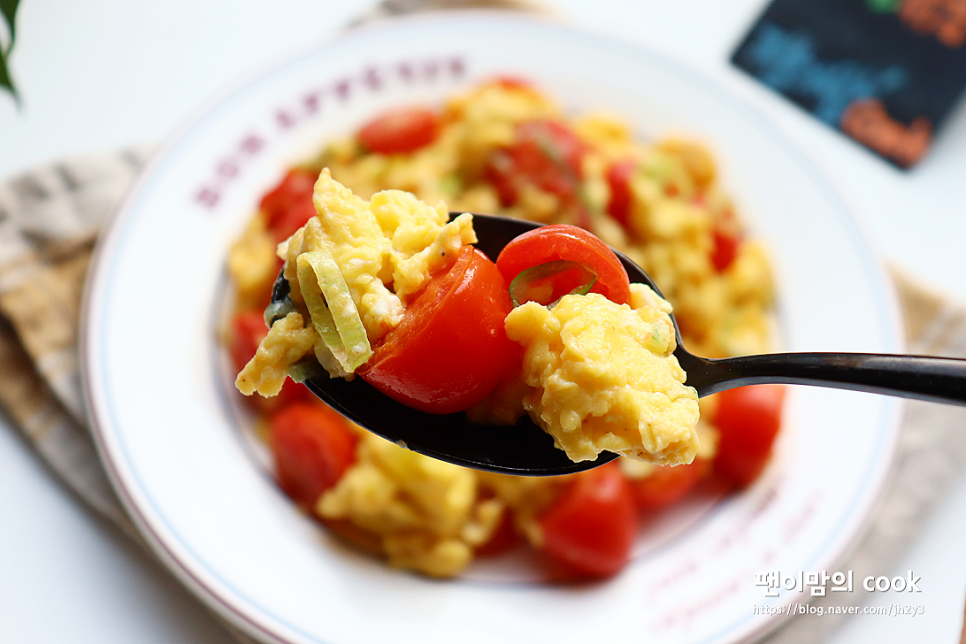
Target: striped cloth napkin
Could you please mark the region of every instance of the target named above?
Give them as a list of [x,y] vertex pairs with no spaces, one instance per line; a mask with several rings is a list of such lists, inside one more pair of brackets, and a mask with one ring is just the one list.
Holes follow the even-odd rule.
[[[106,154],[70,159],[25,173],[0,185],[0,406],[50,467],[79,499],[140,543],[140,536],[113,492],[100,463],[92,441],[82,399],[77,341],[80,304],[86,270],[99,231],[112,214],[151,151],[145,146]],[[890,570],[944,493],[966,466],[966,410],[927,403],[910,402],[902,425],[898,455],[883,497],[859,545],[839,569],[853,569],[856,579]],[[906,318],[909,352],[966,358],[966,308],[934,293],[895,270],[892,274]],[[825,641],[845,617],[828,615],[795,617],[764,641],[774,644],[803,644]],[[362,21],[426,7],[452,6],[452,2],[389,0]],[[857,605],[869,599],[863,592],[831,593],[815,605]],[[240,641],[252,641],[234,630]],[[511,0],[498,3],[510,7]]]

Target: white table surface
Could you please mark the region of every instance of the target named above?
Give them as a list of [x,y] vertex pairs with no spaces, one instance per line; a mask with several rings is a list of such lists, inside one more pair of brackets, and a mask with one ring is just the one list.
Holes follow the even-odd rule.
[[[0,181],[38,164],[65,156],[160,140],[227,86],[301,47],[326,38],[373,4],[362,0],[279,0],[270,3],[245,0],[170,0],[154,3],[113,0],[21,0],[17,45],[11,62],[24,102],[20,112],[5,95],[0,95]],[[661,50],[704,70],[748,98],[796,139],[836,182],[883,255],[930,284],[966,300],[966,102],[950,118],[929,157],[910,174],[892,168],[756,84],[727,63],[731,51],[766,3],[762,0],[680,0],[676,2],[608,0],[555,0],[544,3],[582,26]],[[216,643],[233,641],[202,607],[152,559],[108,525],[94,518],[46,469],[4,417],[0,420],[0,640],[15,642],[105,643],[116,642]],[[911,619],[865,616],[851,619],[831,640],[832,644],[911,641],[956,642],[962,625],[966,573],[966,478],[964,474],[927,522],[917,540],[889,576],[912,569],[922,578],[924,615]]]

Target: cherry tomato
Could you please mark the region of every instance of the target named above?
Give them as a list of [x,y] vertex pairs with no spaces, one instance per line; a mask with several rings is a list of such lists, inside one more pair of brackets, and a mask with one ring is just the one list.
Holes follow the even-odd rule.
[[779,385],[757,385],[732,389],[716,394],[718,405],[712,421],[721,434],[714,463],[715,472],[739,486],[746,486],[756,479],[768,461],[773,443],[780,426],[782,404],[786,388]]
[[501,521],[494,532],[489,539],[475,550],[475,554],[480,557],[493,557],[508,551],[516,545],[521,542],[521,537],[517,532],[514,525],[513,513],[506,509],[503,514]]
[[[237,313],[231,321],[231,341],[229,350],[236,372],[240,371],[254,356],[261,341],[268,331],[264,321],[262,312],[250,310]],[[244,399],[263,413],[269,414],[296,401],[312,399],[312,394],[304,387],[287,379],[278,395],[267,399],[257,393]]]
[[660,467],[649,476],[644,478],[630,481],[633,487],[635,498],[639,507],[644,510],[656,510],[670,505],[685,496],[703,478],[709,473],[710,463],[702,459],[696,459],[692,463],[673,467],[667,466]]
[[241,371],[254,355],[261,341],[268,332],[262,312],[253,310],[237,312],[231,322],[231,334],[230,353],[236,371]]
[[598,293],[619,304],[626,304],[630,298],[629,281],[627,273],[614,251],[592,234],[578,227],[562,224],[539,227],[519,236],[505,246],[497,260],[497,266],[504,279],[508,284],[525,269],[545,263],[562,260],[572,261],[585,265],[598,276],[590,292]]
[[374,350],[373,357],[358,371],[365,380],[390,397],[418,410],[436,414],[446,414],[462,411],[483,400],[503,376],[511,370],[520,359],[520,347],[505,336],[504,321],[512,307],[505,283],[495,265],[481,252],[466,245],[451,269],[434,277],[409,305],[403,319]]
[[639,525],[631,485],[621,472],[617,463],[610,463],[577,476],[551,508],[538,519],[544,537],[543,550],[567,568],[582,576],[602,577],[615,574],[626,564]]
[[500,75],[493,78],[489,83],[490,84],[497,85],[506,89],[533,91],[534,87],[533,84],[528,80],[521,77],[510,75]]
[[429,109],[418,107],[396,109],[382,114],[361,128],[358,134],[359,142],[369,151],[382,154],[399,154],[413,152],[434,142],[439,134],[440,120],[436,113]]
[[631,205],[631,193],[630,180],[636,167],[634,159],[625,159],[616,162],[609,167],[606,176],[610,192],[610,199],[607,206],[607,214],[626,227]]
[[276,474],[281,488],[300,506],[311,510],[323,492],[335,485],[355,459],[356,437],[348,427],[344,418],[329,407],[317,403],[299,402],[290,405],[273,415],[270,420],[270,444],[274,457]]
[[259,207],[267,216],[267,226],[278,242],[288,238],[316,214],[312,199],[317,173],[299,169],[291,169],[279,184],[264,196]]
[[523,187],[529,183],[543,191],[555,194],[567,205],[577,203],[579,183],[581,178],[581,161],[587,146],[563,124],[553,120],[533,120],[520,123],[516,129],[516,140],[511,146],[495,151],[487,166],[486,177],[494,186],[503,205],[510,206],[516,202]]
[[712,263],[716,271],[720,273],[724,271],[732,264],[736,257],[741,240],[740,236],[736,233],[718,227],[713,230],[713,246],[711,258]]

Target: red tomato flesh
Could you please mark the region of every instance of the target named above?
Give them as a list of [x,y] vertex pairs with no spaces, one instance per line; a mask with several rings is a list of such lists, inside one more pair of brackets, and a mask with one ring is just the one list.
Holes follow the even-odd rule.
[[270,420],[270,444],[275,460],[275,470],[280,486],[296,503],[305,508],[311,510],[322,493],[335,485],[355,459],[356,437],[348,427],[344,418],[332,409],[319,403],[298,402],[290,405],[273,415]]
[[505,510],[499,524],[494,532],[489,539],[475,550],[475,555],[481,557],[493,557],[502,554],[515,546],[522,541],[520,536],[515,529],[513,513],[509,510]]
[[[260,343],[268,331],[264,321],[262,312],[249,310],[237,313],[231,321],[231,341],[229,349],[235,371],[241,371],[255,354]],[[256,393],[244,399],[263,413],[268,414],[296,401],[312,399],[312,394],[304,387],[286,378],[281,390],[277,396],[266,398]]]
[[673,467],[669,466],[661,466],[649,476],[642,479],[631,480],[638,507],[644,510],[656,510],[671,505],[682,498],[697,485],[697,483],[709,473],[710,467],[708,461],[696,459],[692,463]]
[[409,305],[403,319],[374,350],[373,356],[358,372],[364,379],[388,396],[413,408],[433,414],[446,414],[462,411],[483,400],[501,378],[511,370],[520,359],[520,347],[505,336],[504,321],[512,308],[506,285],[495,265],[481,252],[465,245],[451,270],[434,277]]
[[637,512],[631,485],[621,472],[617,463],[610,463],[578,475],[556,502],[538,521],[544,537],[543,550],[564,566],[580,576],[601,577],[613,575],[623,568],[627,562],[638,528]]
[[418,107],[397,109],[384,113],[361,128],[358,134],[359,142],[369,151],[382,154],[400,154],[413,152],[434,142],[439,134],[440,120],[436,113],[429,109]]
[[780,426],[782,405],[786,389],[780,385],[757,385],[732,389],[715,394],[719,404],[712,420],[720,434],[717,452],[714,462],[715,472],[731,482],[743,487],[748,485],[758,477],[769,459],[773,443]]
[[277,241],[281,242],[289,237],[316,214],[312,199],[317,173],[298,169],[291,169],[280,183],[262,198],[259,209],[267,215],[267,227]]
[[[598,293],[618,304],[626,304],[630,298],[629,279],[627,273],[614,251],[592,234],[576,226],[560,224],[538,228],[518,236],[503,248],[497,260],[497,267],[507,284],[527,268],[554,261],[567,260],[582,264],[594,272],[597,278],[590,292]],[[565,290],[567,284],[561,284],[562,293],[570,292]]]
[[609,167],[606,177],[610,191],[610,197],[607,208],[608,214],[621,224],[626,226],[630,210],[632,193],[631,195],[630,179],[636,167],[635,161],[631,159],[626,159],[614,163]]
[[242,370],[255,354],[261,341],[267,334],[268,330],[264,321],[263,313],[252,310],[237,312],[231,322],[231,341],[229,349],[236,372]]
[[711,258],[712,263],[716,271],[720,273],[728,269],[737,256],[738,250],[741,240],[738,234],[716,227],[713,231],[713,246]]
[[525,185],[530,184],[545,192],[555,194],[567,205],[577,201],[579,184],[582,172],[581,161],[587,147],[565,124],[550,120],[533,120],[520,123],[516,130],[516,140],[511,146],[496,151],[487,166],[486,174],[488,179],[494,186],[504,206],[514,205]]
[[564,295],[568,294],[587,285],[586,272],[578,266],[562,270],[549,276],[532,279],[523,290],[521,294],[516,293],[514,286],[510,286],[511,299],[515,299],[520,304],[530,301],[535,301],[547,307]]

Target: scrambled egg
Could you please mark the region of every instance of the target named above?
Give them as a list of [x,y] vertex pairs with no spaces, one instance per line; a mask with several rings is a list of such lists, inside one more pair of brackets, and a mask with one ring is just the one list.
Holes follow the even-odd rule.
[[231,247],[228,258],[228,269],[234,280],[236,288],[236,308],[240,310],[263,308],[267,303],[267,296],[271,291],[272,285],[277,276],[276,244],[266,228],[265,217],[261,213],[250,221],[243,234]]
[[391,565],[437,577],[457,576],[472,561],[475,549],[489,541],[509,512],[516,530],[535,546],[540,546],[544,537],[538,520],[570,482],[570,477],[519,477],[467,469],[412,452],[355,426],[360,437],[355,463],[337,483],[319,498],[315,511],[323,519],[348,522],[368,537],[375,537],[377,549],[384,554]]
[[432,576],[444,577],[456,575],[472,560],[474,548],[486,542],[499,524],[506,505],[496,498],[479,500],[479,480],[471,470],[430,458],[402,448],[373,434],[361,430],[356,464],[329,490],[320,497],[316,510],[322,518],[348,520],[355,526],[378,536],[381,547],[391,565],[418,570]]
[[236,388],[245,395],[251,395],[256,391],[265,396],[274,396],[279,393],[288,374],[288,369],[313,349],[318,342],[318,337],[311,326],[305,328],[302,316],[294,311],[275,323],[260,344],[254,356],[236,378]]
[[[351,299],[343,304],[359,316],[369,342],[377,342],[402,320],[408,298],[420,289],[434,273],[445,270],[455,261],[462,246],[477,241],[472,225],[472,215],[465,213],[451,221],[444,203],[431,207],[409,193],[393,190],[378,192],[367,202],[332,178],[329,170],[323,169],[316,184],[313,197],[317,215],[278,247],[278,254],[285,262],[284,274],[291,286],[291,299],[298,305],[304,304],[298,273],[301,258],[323,248],[335,260]],[[332,349],[318,336],[307,313],[280,325],[276,323],[254,357],[237,377],[236,385],[246,396],[256,392],[266,396],[277,395],[288,369],[313,351],[320,364],[335,377],[349,376],[332,355]],[[235,260],[245,259],[240,249],[235,251]]]
[[324,247],[331,253],[339,267],[364,323],[370,341],[378,341],[402,319],[406,297],[415,293],[428,281],[432,273],[445,269],[454,262],[462,245],[477,242],[470,214],[464,214],[449,222],[448,210],[443,202],[432,208],[409,193],[397,190],[387,190],[374,194],[370,201],[366,201],[332,178],[328,169],[322,169],[312,198],[318,215],[280,247],[280,255],[286,262],[286,276],[297,290],[295,271],[298,255]]
[[508,336],[525,347],[523,373],[526,384],[532,387],[522,402],[534,421],[554,437],[555,443],[573,461],[593,460],[604,450],[662,465],[690,463],[697,451],[698,396],[694,389],[684,385],[685,375],[672,353],[676,345],[674,330],[669,316],[670,306],[645,285],[633,284],[631,306],[618,305],[597,294],[565,296],[551,309],[531,301],[513,310],[505,321]]

